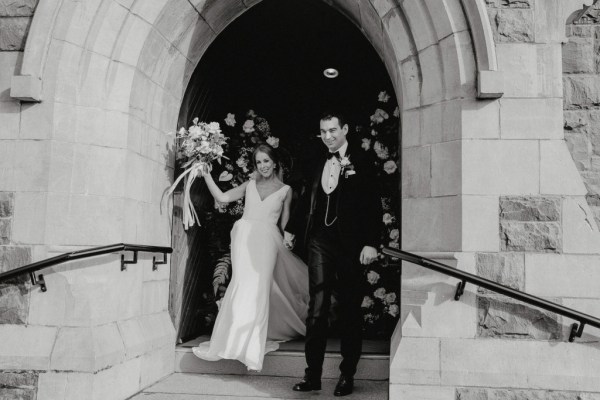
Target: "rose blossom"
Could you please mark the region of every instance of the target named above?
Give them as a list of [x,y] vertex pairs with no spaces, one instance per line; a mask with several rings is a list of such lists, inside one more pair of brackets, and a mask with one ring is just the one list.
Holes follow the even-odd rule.
[[399,106],[396,106],[396,107],[393,113],[394,117],[399,117],[400,115],[400,111]]
[[376,272],[371,270],[371,271],[368,272],[367,277],[368,282],[372,285],[376,284],[379,280],[380,279],[380,275]]
[[396,317],[399,313],[399,309],[398,305],[394,304],[390,305],[390,306],[388,310],[388,313],[394,317]]
[[246,133],[250,133],[254,132],[254,121],[252,120],[246,120],[243,125],[243,131]]
[[266,141],[266,142],[274,148],[278,148],[279,144],[279,138],[271,136],[269,136]]
[[389,155],[388,152],[387,148],[383,145],[380,142],[376,141],[373,146],[374,150],[379,158],[382,159],[387,159]]
[[361,147],[366,151],[368,151],[370,148],[371,144],[371,140],[368,138],[363,138]]
[[378,97],[378,101],[381,102],[388,102],[388,101],[390,97],[387,93],[386,91],[383,91],[379,93]]
[[376,290],[375,289],[374,295],[375,297],[380,299],[384,299],[386,292],[385,288],[381,287]]
[[388,247],[396,249],[399,249],[399,243],[396,241],[391,241],[390,243],[389,241]]
[[395,240],[399,238],[399,230],[397,229],[392,229],[389,235],[390,239]]
[[231,127],[235,126],[236,122],[235,118],[235,114],[229,113],[228,112],[227,117],[225,120],[226,125],[231,126]]
[[397,169],[397,165],[393,160],[389,160],[385,162],[383,167],[384,171],[388,174],[390,174],[394,173]]
[[241,157],[236,161],[237,166],[241,168],[246,168],[248,163],[248,162],[245,158]]
[[397,297],[395,293],[393,292],[386,294],[384,301],[387,304],[391,304],[395,302]]
[[383,216],[383,223],[386,225],[388,225],[392,223],[393,222],[393,218],[391,214],[389,213],[385,213]]
[[383,110],[381,109],[376,109],[374,114],[370,117],[370,120],[374,123],[378,124],[383,122],[384,120],[389,118],[389,114]]
[[369,308],[373,306],[374,304],[374,302],[372,298],[368,296],[364,296],[363,301],[361,305],[362,308]]

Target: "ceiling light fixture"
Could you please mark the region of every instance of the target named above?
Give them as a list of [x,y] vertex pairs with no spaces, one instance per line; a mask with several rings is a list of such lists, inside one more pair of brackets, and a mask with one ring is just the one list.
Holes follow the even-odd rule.
[[333,68],[328,68],[324,70],[323,73],[326,78],[331,78],[329,79],[335,78],[339,76],[339,72],[337,69]]

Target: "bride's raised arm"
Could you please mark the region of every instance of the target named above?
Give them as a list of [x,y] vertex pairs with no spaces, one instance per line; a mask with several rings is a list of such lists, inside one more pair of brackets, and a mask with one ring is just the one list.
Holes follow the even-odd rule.
[[202,174],[209,190],[215,200],[221,203],[229,203],[240,199],[244,197],[245,193],[245,189],[249,181],[247,181],[225,192],[222,192],[214,181],[209,171],[203,171]]

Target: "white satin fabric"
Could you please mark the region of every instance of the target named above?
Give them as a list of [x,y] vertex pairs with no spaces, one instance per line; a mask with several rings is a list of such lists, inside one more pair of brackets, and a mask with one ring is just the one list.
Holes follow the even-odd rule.
[[258,193],[255,181],[251,181],[246,188],[244,212],[242,218],[235,223],[231,232],[232,278],[224,296],[213,330],[211,340],[193,348],[193,353],[200,358],[212,361],[223,359],[235,359],[245,364],[249,370],[261,371],[265,354],[278,348],[278,341],[284,341],[305,335],[305,322],[308,306],[308,270],[306,265],[296,256],[283,246],[282,237],[277,225],[283,206],[283,202],[290,187],[286,185],[262,200]]

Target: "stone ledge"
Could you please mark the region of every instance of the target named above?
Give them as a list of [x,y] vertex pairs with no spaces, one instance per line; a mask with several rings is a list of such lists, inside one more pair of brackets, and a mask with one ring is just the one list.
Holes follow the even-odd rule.
[[477,79],[477,99],[496,99],[502,97],[504,93],[504,75],[502,71],[479,71]]
[[16,75],[12,77],[11,84],[10,96],[15,99],[25,102],[42,102],[42,82],[41,78],[36,77],[29,75]]

